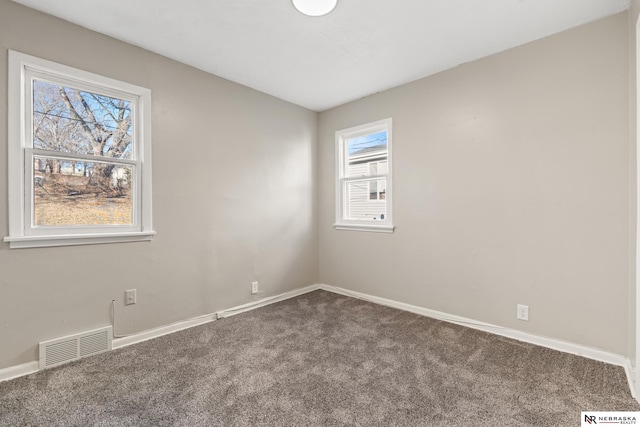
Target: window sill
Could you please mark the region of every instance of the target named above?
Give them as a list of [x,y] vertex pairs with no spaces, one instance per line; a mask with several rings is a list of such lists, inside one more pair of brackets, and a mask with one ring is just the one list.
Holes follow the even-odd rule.
[[58,235],[24,236],[14,237],[8,236],[4,238],[4,242],[8,242],[11,248],[17,249],[24,248],[52,247],[59,246],[69,246],[95,244],[122,243],[127,242],[132,242],[151,241],[156,231],[148,231],[146,232],[133,232],[94,234]]
[[365,224],[347,224],[337,223],[333,225],[336,230],[359,231],[373,232],[386,233],[394,233],[395,226],[391,225]]

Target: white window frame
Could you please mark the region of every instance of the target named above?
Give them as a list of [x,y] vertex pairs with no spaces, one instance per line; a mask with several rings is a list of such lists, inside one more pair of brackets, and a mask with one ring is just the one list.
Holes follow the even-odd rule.
[[[150,241],[155,233],[152,228],[151,171],[151,90],[53,62],[10,50],[9,54],[8,103],[8,175],[9,233],[4,239],[13,248],[45,247],[140,241]],[[134,182],[132,189],[133,207],[133,225],[54,227],[37,227],[32,225],[33,181],[33,155],[45,155],[49,157],[70,158],[65,152],[55,153],[33,148],[32,103],[33,78],[40,79],[130,101],[132,106],[134,141],[132,160],[120,159],[102,159],[114,163],[133,166],[135,171]],[[73,159],[84,158],[89,161],[101,162],[98,156],[85,156],[72,154]]]
[[[393,223],[392,160],[392,118],[381,120],[337,131],[335,135],[336,168],[335,179],[335,193],[336,197],[335,204],[335,218],[334,228],[338,230],[367,231],[374,232],[393,233],[395,227]],[[347,141],[351,139],[379,132],[387,131],[387,173],[363,177],[347,177],[348,168]],[[347,185],[351,182],[364,180],[375,181],[386,178],[386,193],[385,197],[386,211],[385,220],[359,220],[346,218],[346,210],[348,206],[347,193]]]

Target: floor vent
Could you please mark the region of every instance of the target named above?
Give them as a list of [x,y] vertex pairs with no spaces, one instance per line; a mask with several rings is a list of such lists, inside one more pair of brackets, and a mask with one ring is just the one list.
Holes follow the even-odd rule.
[[53,367],[88,356],[111,350],[112,348],[112,326],[102,328],[98,329],[43,342],[39,343],[39,367],[42,369]]

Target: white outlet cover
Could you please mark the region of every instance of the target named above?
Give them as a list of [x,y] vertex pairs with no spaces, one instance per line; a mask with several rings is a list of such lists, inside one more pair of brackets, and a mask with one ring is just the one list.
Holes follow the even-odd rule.
[[517,319],[527,321],[529,320],[529,307],[526,305],[518,304],[517,307]]
[[132,305],[137,303],[136,289],[132,289],[134,290],[129,290],[125,291],[125,305]]

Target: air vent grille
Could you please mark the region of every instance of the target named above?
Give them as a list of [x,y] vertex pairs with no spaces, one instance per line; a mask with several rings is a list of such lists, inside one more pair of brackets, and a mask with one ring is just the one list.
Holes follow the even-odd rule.
[[102,331],[91,335],[83,336],[79,338],[79,342],[80,350],[79,348],[80,357],[85,357],[90,355],[99,353],[105,351],[109,349],[109,335],[107,329]]
[[45,363],[47,367],[63,363],[68,360],[72,360],[77,358],[77,343],[75,339],[48,345],[46,349],[47,357]]
[[103,328],[42,342],[39,345],[40,364],[40,369],[56,366],[91,355],[97,354],[112,349],[112,326]]

